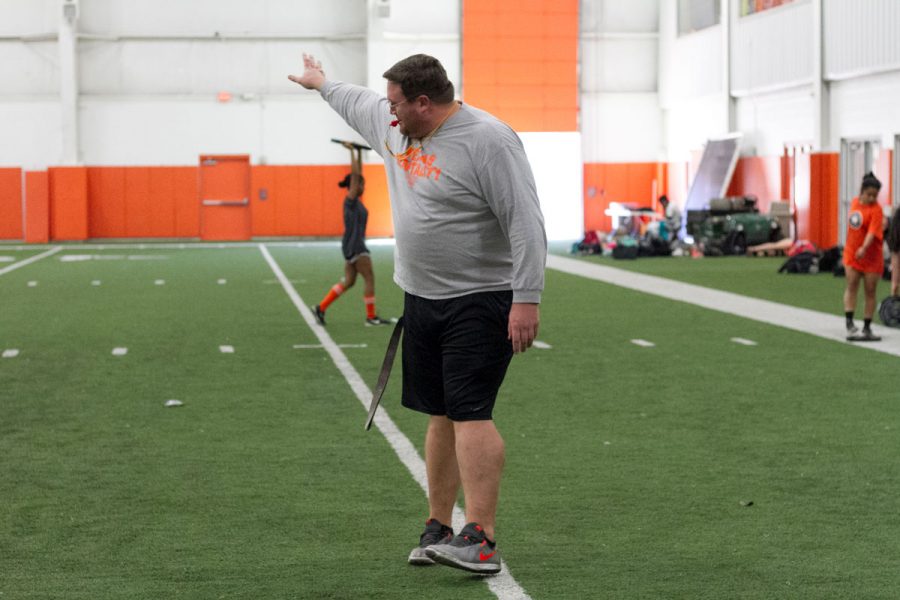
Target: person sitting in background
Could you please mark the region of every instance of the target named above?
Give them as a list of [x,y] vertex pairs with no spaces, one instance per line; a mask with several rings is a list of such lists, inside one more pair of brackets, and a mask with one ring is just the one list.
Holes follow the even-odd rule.
[[[884,269],[883,244],[883,215],[881,206],[876,201],[882,184],[871,171],[863,177],[860,195],[852,200],[848,216],[848,226],[843,257],[847,281],[843,297],[848,341],[877,341],[881,339],[871,331],[871,322],[875,311],[877,285]],[[860,280],[864,282],[864,324],[861,334],[854,323],[854,314]]]
[[663,208],[665,219],[665,225],[667,232],[667,241],[675,241],[678,237],[681,226],[681,219],[682,215],[680,210],[676,205],[672,204],[666,195],[661,195],[658,200]]
[[792,241],[788,238],[773,242],[769,242],[747,247],[747,253],[752,256],[775,256],[785,252],[789,258],[803,252],[808,252],[817,253],[817,248],[811,241],[803,239]]

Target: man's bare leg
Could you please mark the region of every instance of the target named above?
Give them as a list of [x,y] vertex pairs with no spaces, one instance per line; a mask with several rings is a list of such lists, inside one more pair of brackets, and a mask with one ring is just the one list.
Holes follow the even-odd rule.
[[494,540],[495,521],[501,477],[505,459],[504,443],[492,420],[455,422],[456,454],[465,497],[466,513],[466,521],[479,523],[489,539]]
[[445,416],[431,416],[426,434],[425,453],[428,484],[430,517],[445,525],[452,526],[452,511],[460,484],[460,474],[456,454],[454,424]]

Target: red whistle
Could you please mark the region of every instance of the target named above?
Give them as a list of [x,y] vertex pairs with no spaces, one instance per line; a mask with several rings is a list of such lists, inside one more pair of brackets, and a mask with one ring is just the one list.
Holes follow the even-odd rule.
[[390,122],[390,126],[392,127],[396,127],[399,123],[399,120],[394,120]]

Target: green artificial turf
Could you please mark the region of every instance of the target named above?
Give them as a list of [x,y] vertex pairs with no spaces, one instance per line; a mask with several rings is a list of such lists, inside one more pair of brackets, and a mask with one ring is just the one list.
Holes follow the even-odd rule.
[[[442,567],[412,569],[404,563],[428,510],[423,493],[377,431],[363,432],[365,410],[324,351],[292,346],[318,343],[256,248],[88,251],[72,248],[69,254],[166,256],[166,260],[95,260],[65,264],[53,256],[0,277],[0,348],[20,348],[19,357],[0,360],[0,598],[491,598],[480,579]],[[553,346],[515,357],[494,413],[508,450],[497,529],[500,549],[514,576],[532,598],[894,598],[900,583],[893,558],[900,552],[900,523],[892,507],[900,477],[896,459],[900,421],[892,378],[894,357],[548,270],[539,339]],[[362,280],[329,309],[327,331],[338,344],[368,344],[343,352],[372,387],[391,328],[363,326]],[[343,271],[337,247],[273,247],[269,250],[307,304],[317,303]],[[375,247],[378,311],[384,318],[400,315],[403,296],[391,281],[391,248]],[[425,418],[399,407],[399,365],[383,406],[421,453]],[[731,337],[752,338],[759,346],[737,346]],[[637,337],[656,344],[644,349],[629,342]],[[173,397],[186,403],[177,409],[162,406]],[[129,347],[127,356],[111,356],[116,346]],[[218,352],[222,343],[235,346],[234,355]]]

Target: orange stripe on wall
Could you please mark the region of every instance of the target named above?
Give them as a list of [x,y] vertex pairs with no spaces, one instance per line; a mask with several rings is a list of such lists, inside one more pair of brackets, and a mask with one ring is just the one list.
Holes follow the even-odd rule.
[[579,0],[464,0],[462,24],[462,96],[467,103],[492,113],[518,131],[577,131],[578,93],[577,69],[579,24]]
[[20,168],[0,168],[0,216],[0,239],[8,239],[19,240],[23,239],[22,184],[22,172]]
[[52,240],[69,241],[78,241],[87,239],[89,235],[88,218],[88,190],[87,169],[83,167],[55,167],[48,169],[50,197],[50,236]]
[[30,243],[48,243],[50,236],[49,174],[45,171],[38,172],[26,172],[26,197],[25,210],[26,214],[25,227],[25,242]]

